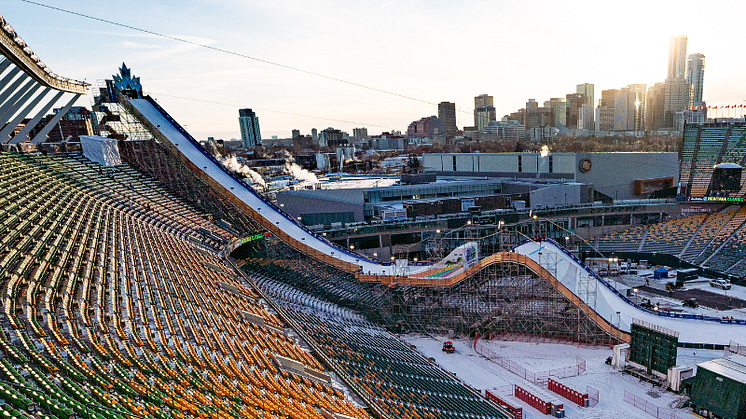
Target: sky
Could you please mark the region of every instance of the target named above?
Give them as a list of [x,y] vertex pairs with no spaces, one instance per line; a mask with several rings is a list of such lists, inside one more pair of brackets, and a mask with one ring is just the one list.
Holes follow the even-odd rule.
[[334,127],[352,133],[353,127],[367,127],[369,134],[405,129],[411,121],[437,113],[436,102],[456,102],[459,127],[473,125],[474,96],[484,93],[493,94],[498,117],[522,108],[530,97],[540,102],[574,92],[578,83],[595,83],[595,96],[600,99],[600,91],[638,83],[651,85],[666,78],[669,37],[688,35],[688,53],[700,52],[706,56],[704,100],[713,105],[730,105],[746,101],[746,55],[741,53],[746,37],[740,22],[746,11],[746,1],[573,1],[387,0],[369,1],[347,0],[149,0],[35,0],[42,3],[203,44],[418,99],[411,100],[229,54],[219,52],[48,9],[17,0],[1,0],[0,12],[34,51],[55,73],[94,84],[116,73],[124,61],[141,80],[143,87],[178,121],[197,138],[239,138],[238,108],[253,108],[259,117],[262,137],[290,137],[292,128],[308,134],[312,128]]

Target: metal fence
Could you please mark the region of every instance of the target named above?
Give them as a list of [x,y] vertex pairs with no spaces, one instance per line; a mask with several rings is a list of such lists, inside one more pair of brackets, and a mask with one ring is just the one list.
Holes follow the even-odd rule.
[[599,390],[595,388],[588,386],[587,387],[587,391],[589,399],[589,407],[594,407],[598,404],[600,399],[599,394]]
[[660,407],[648,401],[644,398],[636,395],[625,390],[623,400],[628,403],[649,414],[650,415],[660,419],[684,419],[683,417],[678,415],[675,411]]
[[587,365],[585,360],[581,358],[576,358],[576,365],[536,372],[527,369],[516,362],[508,358],[498,354],[480,343],[475,343],[474,348],[477,353],[492,361],[511,372],[528,381],[546,388],[550,377],[555,378],[563,378],[576,376],[586,371]]

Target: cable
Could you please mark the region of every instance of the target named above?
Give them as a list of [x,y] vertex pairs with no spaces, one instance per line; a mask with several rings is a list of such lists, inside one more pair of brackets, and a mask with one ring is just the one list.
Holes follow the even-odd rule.
[[[387,129],[392,129],[387,127],[374,124],[369,124],[352,121],[309,115],[259,108],[252,107],[252,109],[261,111],[301,117],[318,119],[352,124],[365,126],[369,126]],[[151,96],[154,95],[179,99],[200,102],[232,107],[241,108],[242,106],[234,104],[222,102],[199,99],[166,94],[153,92],[148,92]]]
[[[378,88],[369,86],[335,77],[322,74],[287,65],[251,56],[241,53],[192,41],[182,38],[153,31],[85,14],[58,7],[45,4],[29,0],[17,0],[19,1],[52,10],[77,16],[111,25],[117,26],[152,35],[167,39],[192,45],[214,51],[247,59],[317,77],[350,85],[381,93],[430,105],[437,106],[437,103],[432,102]],[[457,108],[457,112],[470,113]]]

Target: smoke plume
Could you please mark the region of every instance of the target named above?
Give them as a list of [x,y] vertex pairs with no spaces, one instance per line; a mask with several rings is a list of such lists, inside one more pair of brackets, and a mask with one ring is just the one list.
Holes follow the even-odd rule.
[[247,166],[242,164],[237,161],[236,157],[230,157],[221,161],[222,164],[227,168],[246,178],[251,178],[252,181],[259,184],[266,189],[266,184],[262,176]]

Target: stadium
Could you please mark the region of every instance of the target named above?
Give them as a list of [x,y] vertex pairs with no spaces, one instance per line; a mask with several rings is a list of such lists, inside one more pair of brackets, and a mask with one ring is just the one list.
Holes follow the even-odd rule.
[[[312,233],[225,168],[153,99],[143,93],[141,82],[124,64],[113,78],[93,86],[54,74],[31,50],[7,22],[1,20],[0,111],[7,122],[0,132],[0,179],[2,306],[0,338],[0,386],[4,403],[0,407],[5,417],[110,418],[508,418],[516,413],[442,367],[397,336],[400,331],[459,336],[475,339],[528,337],[544,341],[608,347],[630,341],[634,326],[641,322],[676,331],[680,346],[722,350],[734,341],[746,342],[746,320],[654,310],[631,299],[554,240],[526,240],[508,252],[480,255],[473,243],[464,243],[434,265],[409,265],[406,260],[381,264]],[[680,194],[682,205],[707,207],[707,213],[598,239],[598,248],[615,251],[659,251],[732,274],[743,268],[744,184],[739,171],[746,153],[744,124],[707,124],[689,127],[685,133]],[[95,136],[81,139],[80,145],[45,142],[45,131],[29,135],[44,114],[66,94],[69,99],[57,114],[61,118],[89,87],[94,93]]]

